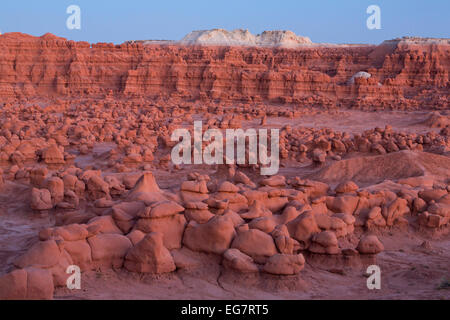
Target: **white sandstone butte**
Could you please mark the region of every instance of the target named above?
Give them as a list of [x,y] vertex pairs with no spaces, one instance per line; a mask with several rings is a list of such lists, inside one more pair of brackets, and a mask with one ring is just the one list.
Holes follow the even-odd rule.
[[299,36],[291,31],[265,31],[259,35],[254,35],[247,30],[239,29],[229,31],[222,29],[214,29],[210,30],[202,30],[194,31],[185,36],[180,42],[181,44],[190,45],[215,45],[238,46],[251,46],[274,47],[294,47],[313,44],[311,40],[307,37]]

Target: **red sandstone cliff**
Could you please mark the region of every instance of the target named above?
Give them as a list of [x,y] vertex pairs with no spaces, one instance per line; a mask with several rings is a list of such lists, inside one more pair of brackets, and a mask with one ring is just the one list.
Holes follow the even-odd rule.
[[[119,45],[68,41],[49,34],[39,37],[16,33],[0,35],[0,96],[9,97],[84,95],[103,95],[111,92],[120,95],[139,95],[151,97],[178,97],[192,99],[255,102],[265,101],[357,107],[420,108],[426,107],[447,108],[449,100],[450,45],[448,40],[438,41],[418,41],[392,40],[377,46],[306,47],[301,49],[181,46],[177,45],[144,45],[137,43],[127,43]],[[360,70],[371,74],[371,78],[357,78],[352,85],[348,80]]]

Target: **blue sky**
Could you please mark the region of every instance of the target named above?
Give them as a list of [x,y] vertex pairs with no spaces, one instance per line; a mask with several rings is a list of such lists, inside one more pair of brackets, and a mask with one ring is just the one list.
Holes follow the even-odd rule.
[[[94,42],[108,42],[121,43],[127,40],[148,39],[163,39],[178,40],[192,30],[218,28],[231,29],[242,28],[256,34],[266,30],[291,30],[298,34],[310,37],[313,42],[346,43],[379,43],[384,40],[404,36],[441,37],[450,37],[449,0],[283,0],[229,0],[225,1],[203,0],[129,0],[125,1],[109,0],[7,0],[0,5],[0,29],[1,33],[17,31],[39,36],[48,32],[70,39]],[[81,30],[67,30],[66,25],[67,17],[66,8],[73,3],[81,8]],[[377,4],[381,9],[381,30],[368,30],[365,22],[369,16],[366,12],[367,6]]]

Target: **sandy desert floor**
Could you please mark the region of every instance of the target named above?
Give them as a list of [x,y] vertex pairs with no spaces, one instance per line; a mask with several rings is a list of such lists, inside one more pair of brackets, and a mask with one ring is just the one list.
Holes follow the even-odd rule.
[[[158,118],[159,126],[175,124],[180,127],[192,126],[192,120],[238,119],[243,128],[279,128],[286,132],[280,171],[276,177],[260,177],[259,171],[247,166],[230,168],[204,165],[182,165],[176,168],[165,160],[171,146],[159,139],[151,151],[152,156],[145,160],[135,154],[145,154],[143,147],[149,142],[137,140],[133,133],[115,141],[96,141],[77,129],[77,120],[92,135],[105,135],[105,132],[94,131],[102,116],[79,112],[68,125],[72,128],[66,137],[71,143],[55,138],[56,145],[64,145],[64,155],[54,150],[46,158],[44,151],[38,160],[17,159],[15,167],[3,162],[4,182],[0,193],[0,276],[18,268],[29,268],[37,265],[53,271],[54,299],[450,299],[450,181],[449,132],[441,124],[449,119],[447,113],[404,112],[405,111],[365,112],[355,110],[307,110],[294,117],[266,116],[264,125],[261,118],[247,118],[231,109],[215,113],[194,112],[192,117],[184,117],[184,111],[177,110],[180,115],[171,117],[170,112]],[[28,250],[41,241],[86,242],[87,236],[71,239],[71,235],[55,235],[55,225],[61,227],[76,224],[88,229],[88,238],[113,233],[116,237],[129,238],[135,249],[148,232],[137,221],[144,220],[140,215],[121,207],[131,217],[121,220],[115,211],[115,206],[142,201],[147,206],[161,203],[160,194],[170,201],[186,205],[184,215],[193,229],[208,225],[215,216],[228,215],[233,219],[235,238],[253,229],[276,238],[277,225],[287,226],[282,245],[276,240],[279,255],[304,255],[304,263],[280,265],[280,272],[261,272],[270,256],[260,257],[258,245],[265,246],[252,238],[240,245],[230,241],[225,245],[246,253],[244,260],[224,262],[227,258],[182,229],[178,245],[167,245],[171,255],[168,257],[156,250],[150,261],[140,261],[141,266],[152,266],[157,272],[132,272],[125,266],[129,255],[121,254],[120,263],[103,252],[95,258],[93,243],[87,255],[81,249],[65,246],[73,259],[69,264],[84,263],[81,290],[69,290],[55,280],[55,266],[46,262],[53,259],[46,250],[38,250],[44,261]],[[219,198],[224,181],[233,182],[238,194],[246,194],[245,191],[290,192],[280,207],[267,200],[262,207],[251,203],[222,210],[218,204],[232,197]],[[302,242],[300,216],[312,211],[319,228],[312,233],[337,233],[326,245],[314,234],[309,247]],[[207,177],[209,195],[217,201],[209,204],[208,196],[191,195],[181,184],[189,179],[198,186]],[[368,290],[366,269],[368,265],[378,265],[381,270],[381,290]],[[38,131],[49,137],[58,130],[58,112],[40,118],[45,119]],[[367,251],[354,249],[368,233],[379,239]],[[151,171],[159,188],[157,200],[154,200],[154,185],[139,180],[143,173]],[[111,126],[128,121],[132,124],[140,116],[135,114],[126,120],[108,118]],[[112,216],[112,225],[101,220],[100,227],[93,231],[89,228],[98,219]],[[63,177],[69,174],[76,181],[85,181],[81,191]],[[209,209],[192,210],[192,202],[208,202]],[[47,208],[45,194],[31,194],[49,189],[53,203]],[[297,214],[280,223],[290,206]],[[333,227],[333,222],[319,222],[330,218],[340,217],[338,227]],[[86,173],[99,172],[100,182],[92,181],[92,175],[86,178]],[[172,272],[159,272],[169,262],[176,268]],[[374,218],[369,217],[374,207],[380,207],[380,213]],[[64,181],[62,194],[58,195],[58,180]],[[214,234],[207,241],[226,241]],[[43,161],[48,167],[42,174],[39,168]],[[129,200],[138,188],[139,197]],[[167,234],[177,226],[164,229]],[[361,198],[369,199],[364,207]],[[249,267],[260,272],[248,272]],[[257,212],[250,218],[246,213]],[[357,199],[355,205],[349,199]]]

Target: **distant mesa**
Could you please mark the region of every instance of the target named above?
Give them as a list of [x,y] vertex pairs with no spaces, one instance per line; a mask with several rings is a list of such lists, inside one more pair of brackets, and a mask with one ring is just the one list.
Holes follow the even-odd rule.
[[43,40],[47,41],[52,40],[56,40],[67,41],[67,39],[62,37],[59,37],[51,33],[47,33],[41,36],[34,36],[29,34],[18,32],[9,32],[2,34],[0,31],[0,35],[4,41],[17,41],[38,42]]
[[222,29],[213,29],[211,30],[206,30],[194,31],[185,36],[180,42],[181,44],[190,45],[215,45],[238,46],[252,46],[275,47],[296,47],[298,46],[312,44],[312,42],[308,37],[298,36],[291,31],[265,31],[262,33],[255,36],[247,30],[239,29],[229,31]]
[[[140,43],[146,45],[176,45],[213,46],[232,46],[255,47],[272,47],[291,48],[314,47],[338,47],[371,46],[367,44],[343,44],[321,43],[313,43],[309,37],[297,35],[293,32],[288,30],[283,30],[265,31],[260,34],[255,35],[247,30],[242,29],[238,29],[231,31],[215,28],[217,29],[192,31],[179,41],[175,40],[136,40],[126,42],[128,43]],[[431,38],[409,37],[403,37],[385,41],[379,45],[379,50],[373,53],[373,57],[378,54],[382,58],[388,52],[392,51],[399,46],[417,46],[437,44],[438,45],[450,45],[450,40],[447,38]]]
[[396,38],[391,40],[387,40],[382,43],[382,44],[387,45],[392,44],[396,45],[400,44],[405,45],[411,45],[418,44],[416,45],[433,44],[446,45],[450,45],[450,39],[448,38],[431,38],[405,36],[406,37]]
[[313,42],[307,37],[299,36],[291,31],[265,31],[259,35],[254,35],[247,30],[239,29],[231,31],[220,29],[212,29],[210,30],[201,30],[193,31],[188,34],[180,41],[164,40],[144,40],[130,41],[127,43],[157,44],[191,45],[210,46],[236,46],[259,47],[272,47],[295,48],[301,46],[313,45]]

